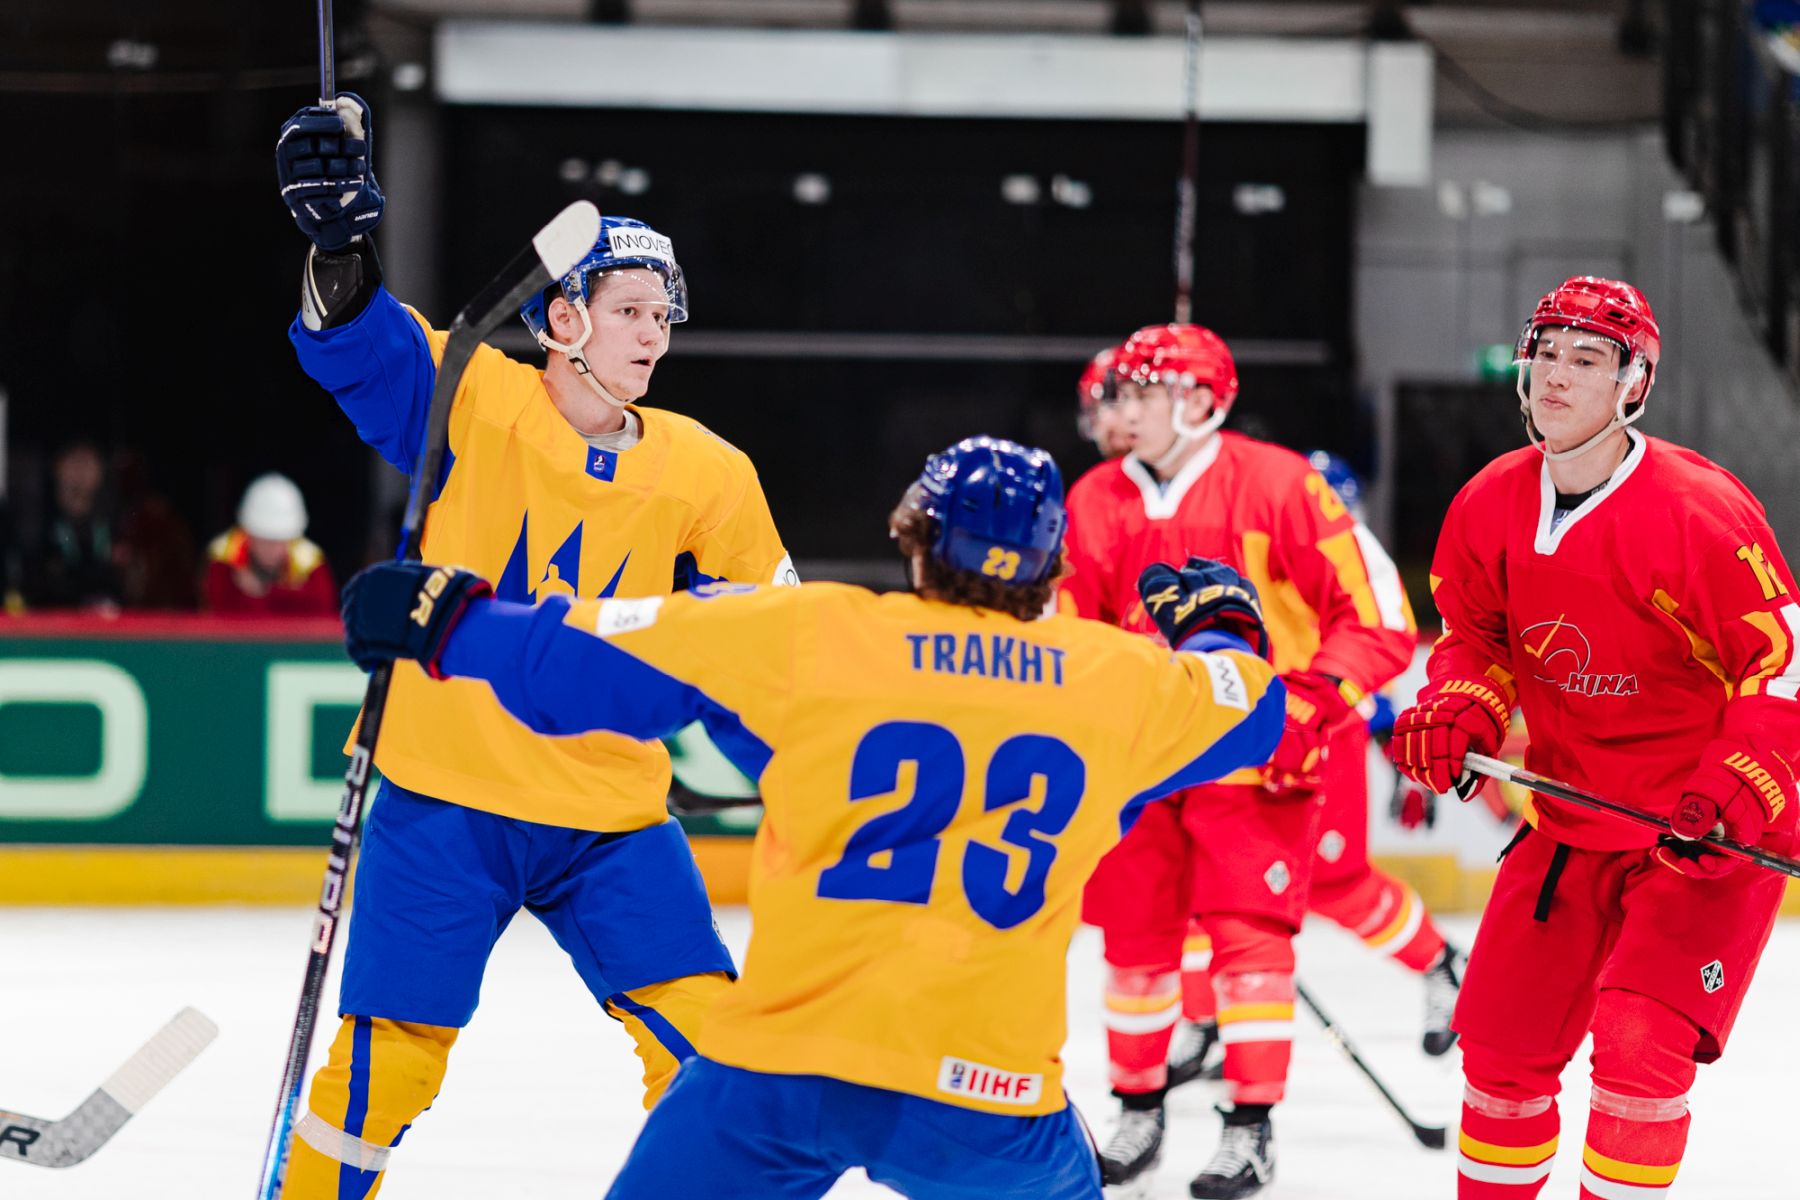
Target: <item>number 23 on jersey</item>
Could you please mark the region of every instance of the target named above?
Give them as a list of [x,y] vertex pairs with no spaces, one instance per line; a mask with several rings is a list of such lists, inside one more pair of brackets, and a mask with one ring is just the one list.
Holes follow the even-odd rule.
[[[924,722],[896,721],[877,725],[860,740],[851,764],[849,800],[854,803],[899,792],[905,774],[912,774],[911,799],[900,808],[873,817],[853,830],[840,859],[821,873],[816,894],[825,899],[881,901],[921,905],[928,903],[943,853],[943,833],[957,816],[970,766],[958,738],[947,728]],[[1073,749],[1055,737],[1022,733],[1002,742],[986,765],[982,801],[984,813],[1017,807],[1032,798],[1036,779],[1042,778],[1042,804],[1035,809],[1018,807],[1003,826],[999,840],[1027,855],[1023,877],[1015,890],[1006,886],[1013,855],[1006,849],[971,839],[962,855],[960,879],[964,896],[977,916],[998,929],[1012,929],[1044,906],[1046,878],[1058,851],[1052,839],[1068,828],[1086,789],[1086,765]]]

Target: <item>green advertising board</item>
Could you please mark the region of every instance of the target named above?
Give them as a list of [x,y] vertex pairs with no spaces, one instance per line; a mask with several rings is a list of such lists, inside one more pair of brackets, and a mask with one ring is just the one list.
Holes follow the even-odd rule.
[[[68,621],[0,626],[0,844],[228,847],[322,846],[339,802],[345,760],[341,748],[358,710],[366,681],[328,625],[300,634],[200,620],[124,621],[113,623]],[[754,787],[695,729],[669,742],[680,786],[706,796],[754,797]],[[759,810],[751,806],[685,820],[694,834],[743,834],[753,831]]]

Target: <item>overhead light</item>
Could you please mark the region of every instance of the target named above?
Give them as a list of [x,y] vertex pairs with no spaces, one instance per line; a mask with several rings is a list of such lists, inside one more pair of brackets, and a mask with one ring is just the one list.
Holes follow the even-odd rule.
[[1706,211],[1704,198],[1700,193],[1689,190],[1671,190],[1664,193],[1662,209],[1664,220],[1673,223],[1688,224],[1698,221],[1704,216]]
[[639,167],[628,167],[620,173],[618,184],[619,191],[628,196],[637,196],[645,193],[651,188],[651,175],[646,169]]
[[1240,183],[1233,189],[1233,202],[1235,210],[1242,215],[1255,216],[1282,212],[1285,208],[1286,199],[1284,188],[1274,184]]
[[1476,180],[1471,189],[1471,199],[1473,211],[1478,216],[1504,215],[1512,210],[1512,195],[1507,188],[1482,180]]
[[159,57],[159,48],[153,44],[129,38],[121,38],[113,41],[108,45],[106,57],[109,66],[116,69],[148,70],[155,65]]
[[417,91],[424,87],[428,75],[424,64],[414,61],[398,63],[394,68],[391,77],[394,88],[398,91],[405,92]]
[[1465,219],[1468,214],[1468,202],[1462,185],[1456,181],[1446,179],[1439,182],[1437,192],[1438,207],[1442,215],[1453,220]]
[[1052,198],[1058,203],[1073,209],[1086,209],[1091,205],[1093,198],[1092,188],[1086,182],[1059,174],[1052,178],[1051,185]]
[[558,171],[559,177],[563,182],[571,184],[582,182],[588,174],[589,167],[586,161],[578,157],[570,157],[564,159],[559,165]]
[[830,200],[832,189],[829,179],[821,173],[807,172],[796,176],[793,181],[792,190],[794,199],[802,205],[815,206],[823,205]]
[[1042,188],[1037,178],[1028,174],[1012,174],[1004,177],[1001,182],[1001,195],[1007,203],[1023,206],[1035,205],[1041,202]]

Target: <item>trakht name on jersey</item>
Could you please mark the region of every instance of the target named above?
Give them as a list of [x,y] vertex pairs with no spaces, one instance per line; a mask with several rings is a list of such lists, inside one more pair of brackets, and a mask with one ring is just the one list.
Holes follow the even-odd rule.
[[1052,686],[1063,686],[1065,649],[1044,646],[1022,638],[972,632],[963,634],[941,633],[908,633],[903,635],[910,646],[911,667],[914,671],[981,677],[1042,685],[1048,678]]

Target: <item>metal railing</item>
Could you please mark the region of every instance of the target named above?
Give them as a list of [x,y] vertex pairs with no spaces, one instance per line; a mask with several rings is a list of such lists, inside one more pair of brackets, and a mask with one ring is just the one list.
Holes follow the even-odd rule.
[[1732,265],[1765,345],[1792,379],[1800,383],[1800,209],[1800,79],[1770,50],[1770,32],[1759,25],[1745,0],[1663,0],[1667,43],[1664,56],[1664,130],[1669,157],[1704,197],[1713,216],[1720,251]]

